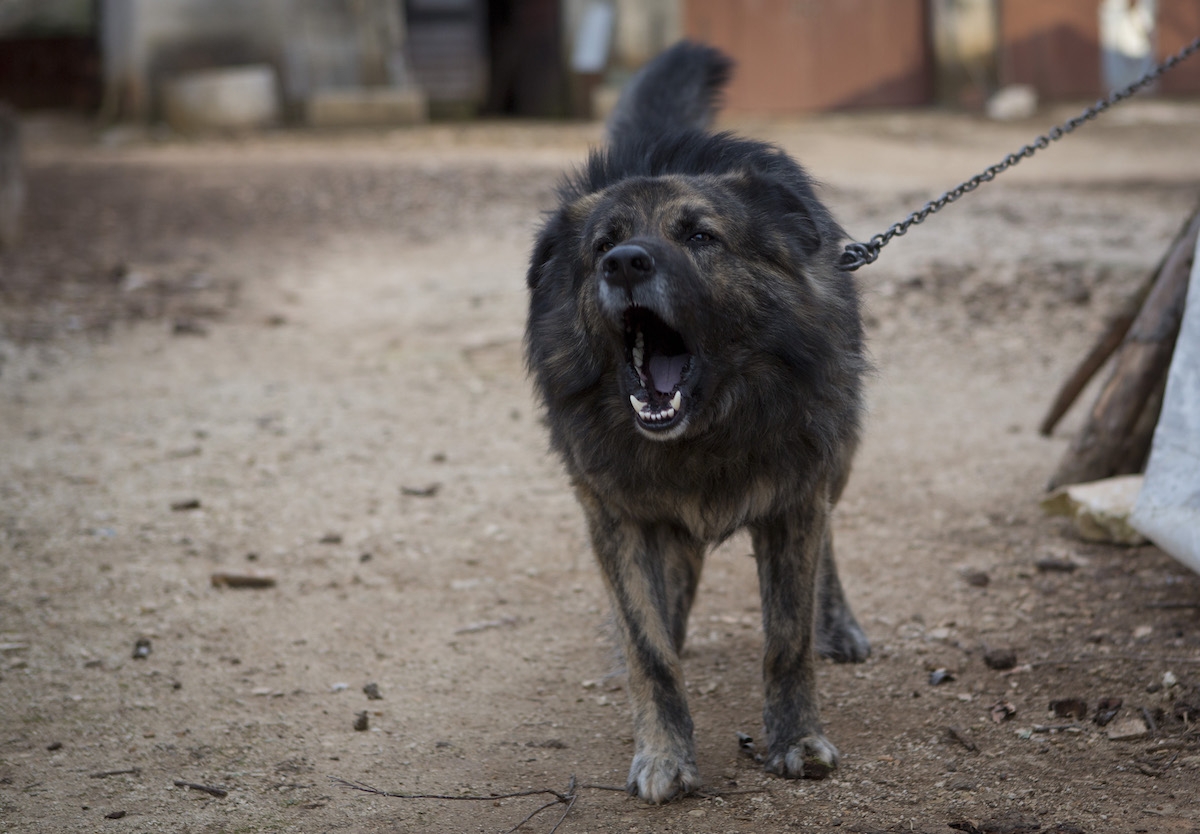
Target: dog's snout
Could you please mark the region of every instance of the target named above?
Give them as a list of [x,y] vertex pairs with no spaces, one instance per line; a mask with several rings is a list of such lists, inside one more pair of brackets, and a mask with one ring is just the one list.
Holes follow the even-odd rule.
[[607,253],[601,263],[602,274],[605,281],[631,288],[635,285],[652,277],[655,272],[655,264],[653,256],[642,246],[634,244],[625,244],[616,247]]

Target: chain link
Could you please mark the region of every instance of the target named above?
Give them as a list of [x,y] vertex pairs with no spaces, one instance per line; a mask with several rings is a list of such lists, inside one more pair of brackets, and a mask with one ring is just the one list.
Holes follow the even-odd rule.
[[928,217],[1020,162],[1065,136],[1114,105],[1130,97],[1153,82],[1176,65],[1200,50],[1200,36],[1132,84],[1098,101],[1073,118],[1038,137],[1030,143],[934,200],[929,202],[903,220],[894,224],[881,234],[876,234],[867,242],[852,242],[846,246],[838,267],[844,271],[853,271],[876,260],[881,250],[892,238],[904,235],[910,227],[921,223]]

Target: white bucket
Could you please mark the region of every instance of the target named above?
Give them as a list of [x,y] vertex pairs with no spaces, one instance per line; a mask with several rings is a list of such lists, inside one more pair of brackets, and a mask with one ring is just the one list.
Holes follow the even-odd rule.
[[164,84],[164,113],[167,123],[180,132],[193,132],[216,129],[237,130],[261,128],[277,123],[281,117],[278,85],[274,69],[268,65],[249,65],[198,71],[179,76]]

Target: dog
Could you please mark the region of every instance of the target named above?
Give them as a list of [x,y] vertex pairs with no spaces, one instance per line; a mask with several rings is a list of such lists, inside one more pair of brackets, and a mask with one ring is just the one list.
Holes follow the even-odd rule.
[[529,306],[525,344],[527,364],[544,409],[552,447],[561,456],[588,524],[591,540],[608,591],[625,661],[636,743],[626,788],[650,803],[663,803],[700,786],[680,656],[705,552],[743,527],[751,533],[760,584],[764,638],[766,770],[787,778],[821,778],[837,766],[839,753],[822,731],[815,688],[816,654],[851,663],[868,657],[869,643],[844,598],[833,557],[830,516],[846,482],[860,433],[865,358],[858,291],[849,274],[837,268],[844,233],[816,196],[809,176],[781,150],[765,143],[707,130],[733,62],[711,47],[684,41],[651,60],[628,84],[608,122],[608,142],[559,188],[559,206],[547,216],[534,245],[527,275]]

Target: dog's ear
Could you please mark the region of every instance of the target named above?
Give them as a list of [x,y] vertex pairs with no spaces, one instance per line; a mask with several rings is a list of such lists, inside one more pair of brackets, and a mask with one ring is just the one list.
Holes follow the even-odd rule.
[[773,230],[805,258],[814,256],[826,241],[828,228],[834,224],[827,212],[815,196],[810,185],[801,172],[793,170],[777,171],[748,170],[742,173],[737,184],[742,191],[744,204],[749,210],[753,227],[762,230]]
[[555,255],[555,242],[561,240],[565,226],[565,219],[562,212],[558,212],[550,217],[544,225],[539,233],[532,252],[527,274],[527,285],[530,290],[535,290],[540,286],[542,279]]

